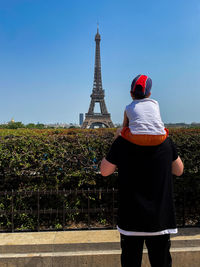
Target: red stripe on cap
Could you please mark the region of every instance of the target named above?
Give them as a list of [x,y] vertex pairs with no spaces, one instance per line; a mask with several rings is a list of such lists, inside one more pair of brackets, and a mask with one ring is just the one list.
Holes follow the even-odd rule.
[[149,77],[145,75],[141,75],[137,80],[133,89],[133,93],[134,92],[136,85],[141,85],[143,89],[143,93],[145,94],[146,82],[148,78]]

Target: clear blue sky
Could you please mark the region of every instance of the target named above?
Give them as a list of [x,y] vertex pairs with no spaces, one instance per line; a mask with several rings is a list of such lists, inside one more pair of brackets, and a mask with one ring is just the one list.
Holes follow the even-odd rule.
[[71,1],[65,0],[0,0],[0,91],[1,95],[0,110],[0,123],[7,122],[13,117],[15,121],[30,122],[53,123],[57,122],[78,123],[80,114],[88,111],[93,82],[94,69],[95,44],[94,39],[99,21],[99,29],[101,36],[101,55],[103,87],[106,95],[105,101],[114,123],[122,122],[124,108],[131,100],[129,93],[132,79],[140,73],[149,75],[153,79],[152,98],[159,100],[161,113],[164,122],[200,122],[200,0],[150,0],[110,0],[75,0]]

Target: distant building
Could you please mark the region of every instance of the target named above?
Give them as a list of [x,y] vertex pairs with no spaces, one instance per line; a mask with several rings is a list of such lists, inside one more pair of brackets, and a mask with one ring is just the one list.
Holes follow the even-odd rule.
[[79,125],[81,126],[83,123],[83,118],[84,120],[83,115],[83,113],[80,113],[79,116]]
[[80,128],[80,126],[78,124],[74,123],[51,123],[43,125],[47,128],[48,128],[48,127],[57,129],[66,128]]

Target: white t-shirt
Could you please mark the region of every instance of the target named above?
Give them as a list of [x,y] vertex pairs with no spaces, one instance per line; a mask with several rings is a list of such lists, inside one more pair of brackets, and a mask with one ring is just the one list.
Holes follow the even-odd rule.
[[151,135],[163,135],[166,133],[164,129],[165,128],[161,118],[160,112],[159,105],[157,101],[149,98],[143,98],[145,99],[133,100],[131,104],[127,105],[125,110],[127,116],[129,120],[129,127],[132,134],[136,134],[138,135],[142,134]]

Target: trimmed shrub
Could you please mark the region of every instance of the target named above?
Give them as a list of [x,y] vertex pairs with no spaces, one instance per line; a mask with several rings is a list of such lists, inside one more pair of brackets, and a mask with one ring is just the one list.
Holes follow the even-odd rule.
[[[107,178],[103,178],[99,172],[99,165],[102,158],[106,155],[113,140],[116,129],[100,129],[92,130],[70,129],[43,130],[17,129],[19,130],[0,129],[0,191],[10,190],[27,191],[37,192],[37,189],[41,191],[71,189],[104,188],[117,188],[117,175],[116,173]],[[179,154],[183,161],[185,166],[184,175],[181,177],[175,177],[174,181],[178,223],[180,224],[198,225],[200,221],[200,159],[199,155],[200,147],[200,129],[170,129],[170,136],[177,146]],[[24,212],[17,214],[17,210],[27,210],[35,207],[36,197],[33,196],[30,204],[30,197],[22,196],[15,197],[14,204],[11,203],[11,199],[5,195],[0,197],[0,225],[3,229],[11,227],[11,219],[10,215],[6,215],[6,210],[15,210],[15,219],[17,229],[35,229],[37,220],[37,215],[28,215]],[[69,199],[65,199],[65,203],[61,198],[55,196],[50,200],[44,197],[41,200],[41,208],[47,209],[47,204],[53,209],[61,205],[65,205],[67,209],[72,208],[72,203],[74,210],[84,206],[87,201],[87,197],[79,196],[70,203]],[[71,212],[65,220],[78,221],[83,220],[79,213]],[[105,203],[101,203],[100,199],[97,195],[91,198],[91,202],[94,208],[95,203],[100,203],[101,207],[105,207]],[[59,229],[62,224],[58,218],[53,223],[54,227]],[[107,218],[102,215],[97,220],[106,223]],[[44,226],[48,216],[44,215],[42,219]]]

